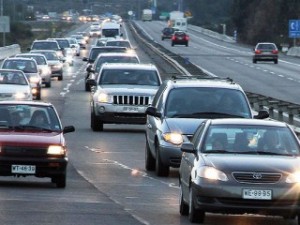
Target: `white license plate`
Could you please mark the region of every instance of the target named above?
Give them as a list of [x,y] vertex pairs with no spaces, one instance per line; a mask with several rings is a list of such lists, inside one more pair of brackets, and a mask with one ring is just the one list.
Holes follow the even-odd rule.
[[272,192],[271,190],[267,190],[251,189],[243,189],[243,198],[246,199],[250,199],[267,200],[271,200],[272,198]]
[[123,111],[128,112],[138,112],[139,110],[139,108],[137,107],[128,106],[124,106],[123,109]]
[[11,171],[12,173],[25,174],[35,174],[36,170],[36,166],[32,165],[12,165],[11,167]]

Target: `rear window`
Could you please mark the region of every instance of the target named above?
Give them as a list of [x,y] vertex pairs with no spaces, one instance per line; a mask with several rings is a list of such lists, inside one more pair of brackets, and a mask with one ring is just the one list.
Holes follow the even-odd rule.
[[58,44],[55,42],[34,42],[32,46],[32,49],[37,50],[59,50]]
[[259,44],[257,47],[257,49],[264,50],[273,50],[277,49],[275,45],[273,44]]

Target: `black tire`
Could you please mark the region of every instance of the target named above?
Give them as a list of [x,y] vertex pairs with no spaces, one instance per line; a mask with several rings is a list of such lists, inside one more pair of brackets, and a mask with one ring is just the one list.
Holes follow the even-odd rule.
[[278,59],[275,59],[274,62],[274,64],[278,64]]
[[186,46],[187,48],[189,45],[187,41]]
[[50,81],[46,83],[45,82],[45,87],[50,88],[51,86],[51,81]]
[[158,146],[156,146],[156,152],[155,169],[156,175],[161,177],[165,177],[169,176],[169,172],[170,170],[169,166],[167,166],[162,164]]
[[103,131],[103,123],[92,111],[91,116],[91,127],[93,131]]
[[185,203],[183,199],[183,194],[181,184],[180,187],[180,191],[179,206],[179,211],[182,216],[186,216],[189,215],[189,208],[188,204]]
[[59,77],[58,75],[58,80],[61,81],[63,80],[63,73],[61,73]]
[[155,158],[152,156],[149,145],[147,140],[146,139],[145,154],[145,169],[149,171],[154,171],[155,169]]
[[56,184],[56,187],[59,188],[65,188],[66,186],[66,174],[61,174],[63,175],[58,175],[54,177],[51,178],[51,182]]
[[36,100],[41,100],[41,91],[40,88],[36,96]]
[[256,64],[258,62],[254,59],[253,58],[253,63]]
[[194,205],[193,196],[193,192],[191,187],[190,186],[189,201],[189,221],[192,223],[203,223],[205,218],[205,212],[203,210],[199,210],[195,209]]
[[171,45],[173,48],[174,45],[173,41]]

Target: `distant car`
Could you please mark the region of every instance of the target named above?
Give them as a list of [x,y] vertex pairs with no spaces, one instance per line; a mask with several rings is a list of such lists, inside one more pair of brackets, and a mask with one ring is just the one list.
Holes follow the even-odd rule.
[[31,53],[37,53],[45,55],[45,57],[46,57],[51,69],[51,77],[57,77],[59,81],[63,80],[63,68],[65,59],[62,59],[64,58],[58,56],[56,51],[50,50],[32,50]]
[[96,28],[91,28],[89,32],[89,36],[92,37],[100,37],[101,36],[101,32],[100,29]]
[[216,77],[190,76],[179,76],[165,81],[158,90],[151,104],[146,110],[147,118],[145,157],[145,166],[146,170],[151,171],[155,170],[157,176],[169,176],[170,167],[177,168],[180,166],[181,155],[180,146],[186,140],[191,140],[198,125],[204,120],[208,118],[267,118],[268,112],[260,112],[257,116],[252,112],[251,107],[246,95],[241,86],[230,79],[224,79]]
[[[95,77],[98,75],[101,69],[103,64],[108,63],[140,63],[140,60],[137,54],[133,53],[128,53],[126,52],[122,53],[114,52],[111,52],[107,53],[103,53],[99,54],[92,66],[92,67],[87,69],[90,75],[92,73],[94,76]],[[87,77],[86,80],[85,85],[85,89],[86,91],[90,91],[91,90],[90,86],[87,81],[90,77]]]
[[110,46],[125,47],[131,49],[132,49],[132,46],[129,40],[121,39],[117,39],[113,40],[107,40],[105,46]]
[[42,84],[44,84],[46,88],[47,87],[51,87],[51,69],[46,58],[43,54],[33,53],[21,53],[14,56],[17,57],[32,58],[36,60],[38,68],[39,69],[42,80]]
[[257,61],[272,61],[276,64],[278,64],[278,49],[276,45],[277,44],[264,42],[263,43],[259,43],[255,46],[254,51],[253,59],[253,63],[257,63]]
[[76,38],[70,38],[72,37],[68,38],[67,39],[69,40],[71,48],[73,49],[74,53],[76,56],[80,56],[80,46]]
[[31,101],[0,101],[0,141],[1,145],[0,164],[0,176],[4,176],[25,177],[29,176],[42,177],[47,177],[51,178],[51,182],[55,184],[57,188],[62,188],[66,187],[67,168],[68,159],[67,154],[67,149],[64,134],[75,131],[74,126],[70,126],[62,127],[60,119],[54,107],[51,103],[47,103]]
[[30,48],[26,49],[29,51],[36,50],[52,50],[56,51],[59,57],[63,57],[63,49],[61,49],[59,44],[56,40],[52,39],[50,40],[37,40],[33,41],[33,42]]
[[176,29],[172,27],[166,27],[162,30],[161,39],[162,40],[167,39],[171,39],[174,32],[178,30],[179,29]]
[[55,40],[57,41],[59,45],[61,50],[62,50],[64,58],[66,55],[66,51],[69,49],[71,49],[71,45],[68,39],[69,38],[48,38],[48,40]]
[[31,89],[34,99],[39,100],[41,99],[42,79],[40,75],[40,70],[39,72],[38,67],[35,59],[31,58],[11,57],[13,58],[7,58],[3,61],[2,65],[2,69],[12,69],[19,70],[23,71],[30,83],[31,87]]
[[188,34],[186,32],[182,31],[175,31],[172,36],[171,39],[171,46],[180,45],[185,45],[187,48],[189,44],[189,39],[190,39]]
[[33,100],[33,96],[32,96],[30,83],[25,75],[21,70],[7,69],[0,69],[0,101],[9,100]]
[[286,219],[293,219],[298,217],[298,225],[300,221],[299,191],[300,143],[293,129],[286,123],[268,120],[233,118],[235,119],[209,119],[204,121],[199,125],[191,142],[184,142],[181,147],[182,155],[179,171],[179,183],[180,189],[179,210],[181,215],[188,215],[190,222],[195,223],[204,223],[205,213],[242,214],[246,213],[276,216],[280,216]]
[[155,94],[161,83],[161,79],[160,74],[156,66],[151,64],[146,64],[128,63],[124,64],[120,63],[108,63],[103,65],[96,80],[94,79],[89,79],[89,84],[94,87],[94,93],[93,91],[90,105],[91,109],[91,127],[93,131],[103,131],[103,124],[146,124],[146,116],[145,111],[147,107],[152,101]]
[[71,38],[75,38],[80,46],[81,49],[85,49],[87,45],[88,42],[87,41],[85,37],[81,34],[74,34],[76,35],[71,35]]

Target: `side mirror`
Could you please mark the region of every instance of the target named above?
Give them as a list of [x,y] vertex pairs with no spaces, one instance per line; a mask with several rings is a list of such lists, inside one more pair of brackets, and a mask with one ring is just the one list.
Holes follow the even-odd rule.
[[161,118],[160,117],[162,116],[160,112],[157,112],[157,109],[155,107],[151,106],[147,107],[147,108],[145,112],[146,114],[152,116]]
[[196,149],[194,148],[194,144],[190,142],[185,142],[183,143],[182,143],[181,147],[181,151],[184,152],[189,153],[196,154]]
[[75,131],[75,127],[73,126],[67,126],[63,128],[63,132],[64,134],[67,133],[74,132]]
[[255,119],[264,119],[269,117],[269,113],[267,111],[263,110],[261,111],[259,111],[257,115],[254,116]]
[[82,60],[84,61],[88,61],[88,58],[87,57],[83,57]]
[[93,72],[95,70],[92,69],[92,65],[89,65],[86,69],[87,72]]

